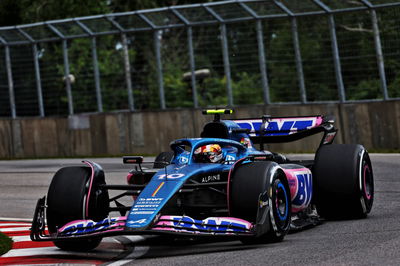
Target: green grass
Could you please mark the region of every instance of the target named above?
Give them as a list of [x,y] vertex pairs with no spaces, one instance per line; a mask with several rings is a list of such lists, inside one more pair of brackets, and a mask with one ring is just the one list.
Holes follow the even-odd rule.
[[9,237],[4,234],[0,232],[0,256],[4,254],[10,250],[12,246],[12,241]]

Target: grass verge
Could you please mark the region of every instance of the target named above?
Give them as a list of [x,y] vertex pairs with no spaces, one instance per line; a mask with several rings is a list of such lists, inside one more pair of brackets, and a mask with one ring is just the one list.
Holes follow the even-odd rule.
[[11,238],[10,238],[4,234],[0,232],[0,256],[4,254],[10,250],[12,246],[12,242]]

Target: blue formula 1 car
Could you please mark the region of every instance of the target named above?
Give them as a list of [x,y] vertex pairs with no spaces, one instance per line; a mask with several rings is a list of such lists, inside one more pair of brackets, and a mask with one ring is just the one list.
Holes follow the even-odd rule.
[[[160,153],[152,166],[146,168],[141,156],[126,156],[122,162],[136,164],[136,168],[128,173],[128,185],[106,185],[104,173],[100,165],[84,160],[84,166],[74,166],[61,168],[52,179],[47,196],[38,200],[31,231],[31,240],[36,241],[53,241],[60,249],[85,251],[95,248],[103,237],[117,235],[158,234],[196,237],[205,236],[238,239],[245,243],[261,243],[281,241],[291,228],[298,229],[318,223],[321,219],[359,218],[366,217],[372,207],[374,196],[374,187],[372,167],[367,151],[360,145],[332,144],[337,131],[333,125],[333,120],[322,116],[292,117],[264,117],[256,119],[220,120],[220,114],[230,114],[233,110],[206,110],[205,114],[214,114],[214,120],[205,125],[200,138],[188,138],[175,140],[171,144],[171,151]],[[297,140],[318,133],[324,134],[314,160],[290,160],[281,154],[264,151],[264,144]],[[117,200],[124,196],[133,196],[133,203],[126,207]],[[112,190],[124,191],[111,199],[108,193]],[[119,213],[118,217],[111,217],[110,213]]]

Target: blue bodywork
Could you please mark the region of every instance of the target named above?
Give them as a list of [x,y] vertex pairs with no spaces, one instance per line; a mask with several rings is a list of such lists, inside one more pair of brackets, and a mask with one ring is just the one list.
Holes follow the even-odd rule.
[[[266,154],[252,148],[248,148],[237,141],[228,139],[210,138],[201,138],[197,139],[180,139],[171,143],[171,147],[174,151],[174,159],[171,164],[162,169],[155,174],[136,200],[129,213],[126,224],[127,229],[146,230],[159,212],[173,195],[178,191],[187,180],[193,176],[202,174],[229,171],[235,161],[253,154]],[[222,146],[225,162],[217,164],[207,163],[198,163],[193,160],[193,154],[196,149],[201,146],[216,143]],[[238,136],[241,138],[246,136]]]

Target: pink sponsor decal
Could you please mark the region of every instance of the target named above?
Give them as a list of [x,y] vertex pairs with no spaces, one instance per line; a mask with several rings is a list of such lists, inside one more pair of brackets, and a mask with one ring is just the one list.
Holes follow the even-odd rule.
[[311,200],[312,192],[312,175],[311,171],[307,168],[300,168],[296,169],[283,169],[286,175],[289,184],[292,204],[292,213],[296,213],[303,210],[308,207]]
[[159,230],[179,232],[183,232],[197,234],[210,234],[219,233],[224,234],[245,233],[249,233],[253,226],[251,223],[242,219],[230,217],[210,217],[206,219],[202,220],[197,220],[187,216],[161,216],[158,221],[152,229],[153,230]]
[[[122,216],[124,217],[119,217],[107,218],[103,220],[96,222],[92,220],[78,220],[72,221],[68,223],[59,229],[58,232],[61,233],[65,231],[77,230],[81,230],[86,231],[83,229],[88,228],[93,228],[92,232],[94,232],[101,229],[107,228],[111,229],[117,227],[123,227],[125,224],[126,220],[126,216]],[[97,228],[94,227],[99,227]]]

